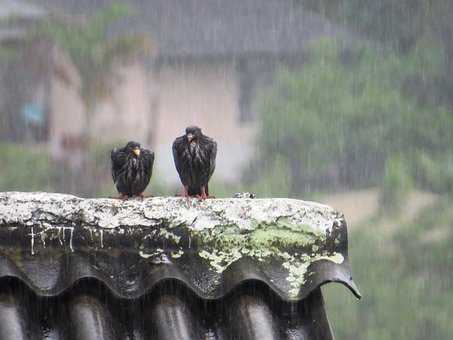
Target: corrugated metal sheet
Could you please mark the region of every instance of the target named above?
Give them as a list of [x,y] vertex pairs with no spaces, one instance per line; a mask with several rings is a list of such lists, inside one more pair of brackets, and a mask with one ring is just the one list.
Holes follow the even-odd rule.
[[[87,253],[78,252],[61,254],[48,251],[37,256],[30,255],[28,249],[0,246],[0,278],[16,278],[27,286],[37,295],[50,297],[61,294],[70,289],[81,279],[91,278],[101,282],[112,291],[114,295],[121,298],[130,299],[140,297],[151,291],[163,281],[171,280],[178,281],[202,299],[219,299],[229,294],[244,282],[251,281],[261,282],[270,288],[283,300],[299,300],[305,298],[312,291],[324,283],[335,281],[344,284],[355,294],[359,296],[351,277],[348,264],[336,264],[329,261],[319,261],[311,265],[309,278],[304,284],[296,298],[288,293],[291,288],[287,280],[288,272],[276,262],[272,263],[260,263],[247,258],[242,259],[233,264],[222,274],[211,271],[203,262],[189,256],[182,257],[177,264],[172,262],[154,264],[134,254],[109,249],[113,256],[108,255],[104,252],[93,250]],[[7,240],[4,233],[0,233],[0,239]]]
[[[360,296],[351,276],[348,260],[346,222],[328,207],[292,200],[215,200],[208,203],[196,201],[187,206],[184,200],[172,198],[156,198],[141,202],[121,202],[113,200],[86,200],[66,195],[0,193],[0,339],[279,339],[332,340],[319,285],[333,281],[344,283],[355,295]],[[225,231],[223,227],[239,217],[247,219],[245,212],[264,213],[263,218],[268,219],[267,211],[278,211],[279,206],[284,206],[284,213],[296,216],[311,216],[313,223],[327,229],[322,245],[317,241],[309,246],[292,246],[285,250],[291,254],[316,249],[315,261],[307,263],[306,273],[300,275],[295,293],[287,270],[279,258],[270,257],[264,260],[245,255],[227,266],[226,270],[218,272],[200,255],[200,247],[194,234],[188,240],[187,225],[179,219],[189,212],[195,216],[205,216],[201,224],[214,223],[213,232]],[[161,239],[155,231],[164,231],[170,219],[180,221],[170,229],[178,238],[177,246],[184,250],[182,255],[174,258],[176,244],[171,242],[175,237]],[[152,257],[144,256],[143,250],[165,249],[160,255]],[[117,226],[108,233],[101,225],[114,219]],[[333,253],[341,257],[341,263],[324,259],[324,255]],[[221,208],[235,208],[227,215],[209,214]],[[157,224],[149,226],[144,225],[148,218],[155,219]],[[286,220],[281,227],[283,231],[290,226]],[[242,233],[250,233],[251,229],[243,229]]]
[[283,301],[264,285],[256,282],[249,282],[236,289],[226,297],[216,300],[203,300],[193,294],[189,289],[174,281],[164,282],[147,295],[136,299],[122,299],[114,296],[106,286],[94,280],[82,280],[62,295],[50,298],[39,297],[16,279],[2,279],[0,283],[0,339],[85,339],[166,339],[283,339],[326,340],[331,339],[330,329],[324,310],[323,302],[320,290],[316,290],[303,300],[291,303]]

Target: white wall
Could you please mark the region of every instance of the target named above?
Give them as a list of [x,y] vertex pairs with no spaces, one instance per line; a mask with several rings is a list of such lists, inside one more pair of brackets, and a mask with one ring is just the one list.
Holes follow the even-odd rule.
[[174,139],[183,134],[186,126],[191,125],[199,125],[205,134],[215,139],[218,143],[217,167],[213,178],[228,181],[238,181],[241,173],[240,169],[249,160],[252,149],[255,126],[250,124],[246,126],[240,124],[238,106],[238,79],[233,62],[205,62],[203,63],[187,63],[172,65],[163,65],[159,73],[158,84],[158,105],[155,132],[154,146],[156,153],[156,169],[163,181],[174,183],[180,183],[174,167],[171,148]]

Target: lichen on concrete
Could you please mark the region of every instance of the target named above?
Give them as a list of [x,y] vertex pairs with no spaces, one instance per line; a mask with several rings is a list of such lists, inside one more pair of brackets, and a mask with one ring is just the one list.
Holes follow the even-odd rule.
[[289,295],[293,298],[297,297],[301,288],[306,282],[307,278],[308,270],[311,265],[317,261],[323,260],[330,261],[337,264],[342,264],[344,261],[344,256],[340,253],[334,253],[330,255],[315,254],[309,255],[303,254],[298,256],[288,254],[288,260],[282,263],[283,267],[288,270],[289,274],[287,278],[290,285]]
[[340,264],[344,261],[343,255],[334,248],[339,244],[332,227],[342,223],[342,217],[330,207],[316,203],[290,199],[260,199],[240,198],[201,200],[170,197],[165,198],[159,197],[142,200],[84,199],[69,195],[42,193],[0,193],[0,231],[21,232],[29,240],[30,254],[37,257],[45,247],[61,248],[72,253],[80,248],[109,251],[126,239],[130,239],[137,255],[153,264],[169,261],[177,262],[186,256],[196,256],[214,272],[221,274],[241,258],[248,258],[261,263],[277,259],[288,272],[287,280],[291,288],[291,294],[295,296],[302,285],[306,282],[310,265],[317,261],[325,260]]

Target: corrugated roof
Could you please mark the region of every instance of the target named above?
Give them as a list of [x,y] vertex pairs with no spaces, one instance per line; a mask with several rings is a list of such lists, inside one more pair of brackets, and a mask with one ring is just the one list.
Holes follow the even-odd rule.
[[305,299],[296,303],[290,303],[283,301],[273,294],[263,285],[248,283],[224,298],[212,301],[205,301],[193,295],[190,290],[173,282],[164,283],[145,296],[137,299],[118,299],[104,286],[97,281],[83,280],[62,295],[50,298],[38,297],[19,281],[2,278],[0,282],[0,339],[14,340],[29,339],[81,339],[85,340],[120,339],[163,339],[167,340],[184,339],[245,339],[279,339],[332,340],[320,290],[316,290]]
[[201,201],[176,198],[152,198],[142,202],[105,199],[82,199],[68,195],[34,193],[3,193],[0,197],[0,339],[259,339],[331,339],[330,330],[324,310],[320,286],[327,282],[336,281],[344,284],[359,296],[351,275],[348,261],[346,224],[342,216],[326,206],[294,200],[280,199],[226,199]]
[[[308,42],[321,37],[346,37],[343,31],[316,14],[303,9],[300,2],[291,0],[228,0],[130,0],[126,2],[134,11],[134,15],[122,21],[117,28],[123,33],[148,33],[155,43],[160,57],[185,57],[232,56],[253,53],[260,53],[278,55],[286,55],[298,53],[305,49]],[[34,0],[34,2],[44,5],[50,10],[74,14],[86,14],[114,2],[110,0],[95,1],[87,0]]]

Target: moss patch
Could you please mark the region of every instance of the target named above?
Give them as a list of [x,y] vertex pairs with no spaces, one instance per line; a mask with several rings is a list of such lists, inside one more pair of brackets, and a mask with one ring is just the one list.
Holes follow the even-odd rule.
[[283,223],[269,224],[252,224],[255,229],[243,231],[233,225],[225,228],[220,226],[214,229],[197,233],[197,238],[201,246],[198,255],[207,261],[213,270],[221,274],[233,263],[244,257],[248,257],[260,262],[268,261],[272,259],[278,260],[288,272],[287,280],[290,286],[290,297],[297,297],[300,289],[306,282],[308,269],[311,264],[320,260],[326,260],[341,264],[345,260],[340,253],[334,253],[324,248],[327,235],[316,232],[307,225],[296,226],[283,220]]

